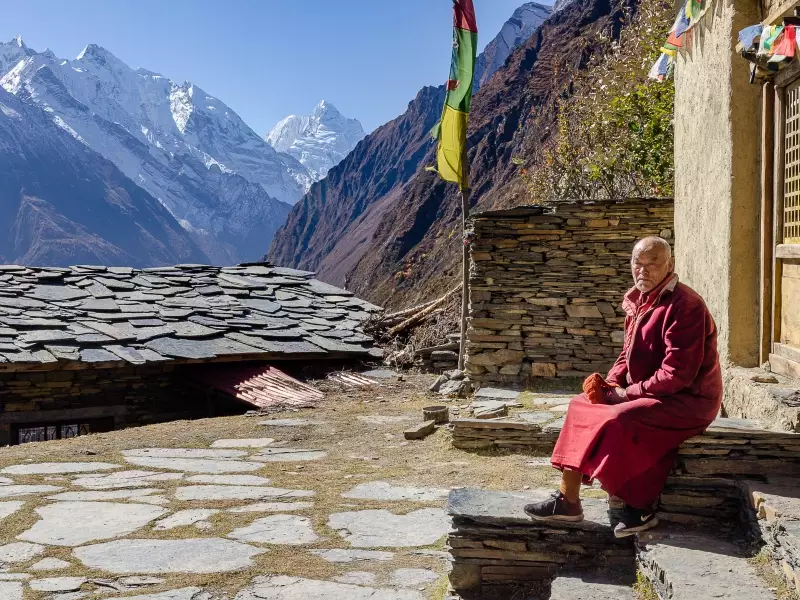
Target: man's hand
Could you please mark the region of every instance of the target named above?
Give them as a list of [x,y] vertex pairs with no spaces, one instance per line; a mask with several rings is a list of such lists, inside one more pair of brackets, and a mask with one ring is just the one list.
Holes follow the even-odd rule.
[[627,394],[625,388],[619,387],[614,387],[611,391],[611,396],[614,403],[619,403],[627,401]]

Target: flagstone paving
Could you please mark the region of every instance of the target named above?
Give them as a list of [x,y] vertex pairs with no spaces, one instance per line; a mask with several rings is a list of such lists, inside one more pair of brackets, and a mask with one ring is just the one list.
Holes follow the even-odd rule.
[[80,547],[74,550],[74,555],[86,566],[114,574],[209,573],[220,573],[234,571],[252,566],[252,559],[267,550],[235,541],[216,538],[199,538],[178,540],[128,539]]
[[[312,412],[286,413],[268,421],[244,416],[151,426],[0,450],[0,600],[422,600],[429,600],[446,572],[448,556],[440,546],[451,525],[442,508],[451,487],[481,484],[495,475],[527,483],[539,474],[525,465],[532,457],[497,458],[499,466],[484,470],[475,457],[451,450],[441,430],[426,440],[409,443],[403,439],[403,429],[422,418],[422,407],[432,403],[423,396],[407,405],[395,401],[392,390],[408,384],[393,378],[377,390],[344,390]],[[381,402],[380,409],[364,410],[364,403]],[[426,391],[430,383],[421,377],[419,389]]]
[[114,464],[99,462],[65,462],[63,463],[36,463],[21,465],[13,465],[2,469],[2,473],[14,475],[62,474],[77,473],[85,473],[109,470],[120,468],[118,464]]
[[331,514],[327,525],[336,531],[354,547],[406,547],[427,546],[433,544],[450,531],[450,518],[440,509],[422,509],[403,515],[398,515],[385,510],[371,510]]
[[314,531],[311,522],[308,518],[299,516],[278,514],[258,519],[249,526],[237,529],[230,533],[229,537],[242,541],[263,544],[274,544],[297,545],[309,544],[317,541],[319,537]]
[[167,513],[166,509],[149,505],[102,502],[60,502],[35,509],[35,511],[41,518],[32,528],[18,536],[20,540],[55,546],[78,546],[88,542],[115,538],[130,534]]

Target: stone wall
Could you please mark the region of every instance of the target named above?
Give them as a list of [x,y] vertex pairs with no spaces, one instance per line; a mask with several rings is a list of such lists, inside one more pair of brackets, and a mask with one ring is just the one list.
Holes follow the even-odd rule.
[[673,234],[673,201],[665,199],[631,199],[620,201],[602,201],[561,204],[553,208],[525,207],[479,214],[474,217],[475,240],[472,245],[470,324],[468,332],[467,371],[474,381],[529,384],[533,377],[582,377],[593,372],[605,373],[613,364],[622,349],[624,316],[621,306],[622,295],[631,287],[630,254],[636,240],[649,235],[660,235],[671,241]]
[[202,415],[208,411],[208,403],[203,392],[187,388],[185,378],[178,376],[180,367],[167,365],[81,370],[63,370],[5,373],[0,373],[0,446],[15,442],[10,438],[15,427],[30,424],[91,421],[100,419],[109,421],[112,429]]

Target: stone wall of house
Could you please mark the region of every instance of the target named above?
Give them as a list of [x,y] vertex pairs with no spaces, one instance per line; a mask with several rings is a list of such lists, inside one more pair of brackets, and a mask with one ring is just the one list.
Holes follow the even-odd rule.
[[470,324],[468,332],[467,368],[470,378],[476,381],[530,384],[533,377],[556,377],[583,376],[596,372],[606,373],[622,350],[624,314],[621,308],[622,295],[631,287],[630,254],[636,240],[649,235],[659,235],[671,241],[673,237],[673,201],[666,199],[631,199],[627,200],[565,203],[552,208],[526,207],[482,213],[474,217],[475,238],[472,245]]
[[15,427],[31,424],[104,420],[110,421],[112,429],[204,415],[209,407],[202,391],[195,391],[187,387],[184,378],[174,376],[179,368],[170,364],[149,366],[77,370],[61,370],[0,373],[0,446],[13,443],[11,437]]

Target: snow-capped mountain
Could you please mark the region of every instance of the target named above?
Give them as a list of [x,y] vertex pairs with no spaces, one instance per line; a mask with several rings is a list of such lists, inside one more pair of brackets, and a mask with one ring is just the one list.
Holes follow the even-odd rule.
[[55,124],[50,114],[0,89],[0,263],[63,266],[74,264],[97,264],[144,267],[189,262],[207,262],[208,259],[163,205],[121,173],[117,167]]
[[223,263],[257,259],[265,235],[270,237],[284,221],[292,203],[296,202],[312,182],[308,170],[292,156],[277,152],[240,119],[225,103],[190,83],[179,84],[146,69],[132,69],[106,49],[90,43],[75,60],[60,60],[50,52],[35,53],[17,39],[0,46],[0,65],[6,65],[0,83],[5,90],[44,109],[57,125],[116,165],[126,175],[164,204],[192,235],[214,262]]
[[346,118],[331,104],[322,100],[310,116],[289,116],[278,123],[266,137],[266,141],[278,151],[286,153],[294,157],[308,169],[315,181],[324,178],[331,169],[344,159],[366,135],[359,120]]
[[535,31],[553,11],[551,7],[542,5],[535,2],[529,2],[519,7],[504,25],[499,33],[487,46],[477,59],[475,73],[474,83],[475,90],[482,86],[493,74],[503,66],[512,52],[528,40]]

